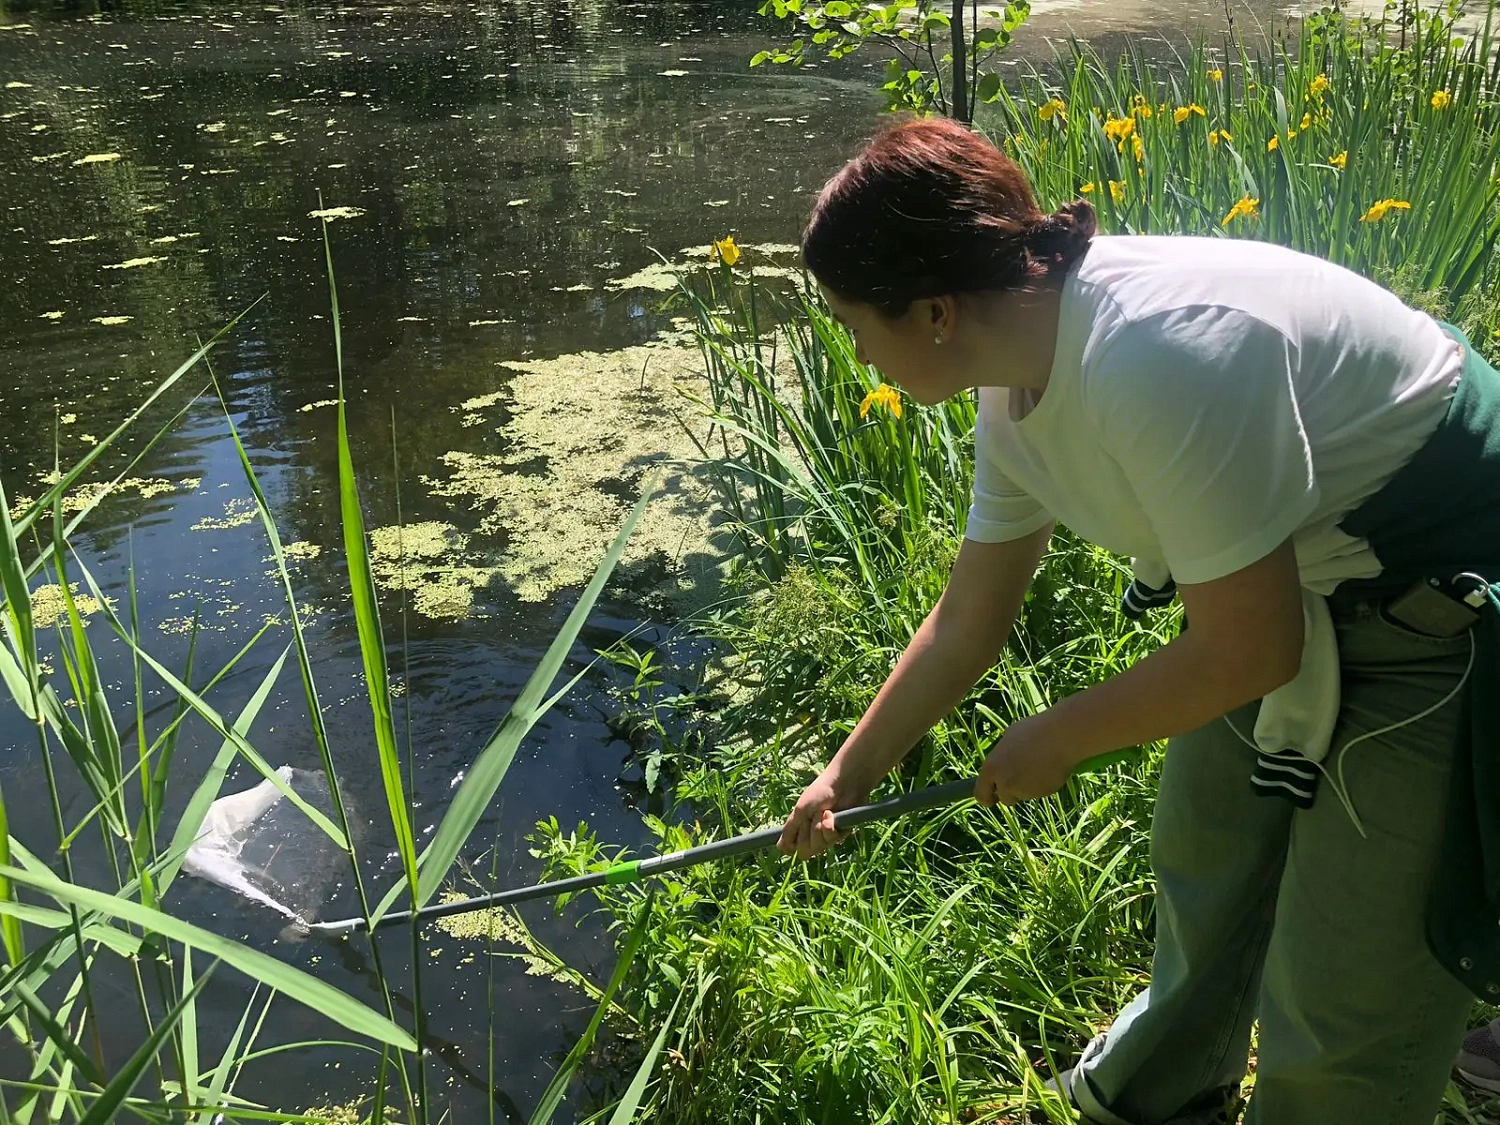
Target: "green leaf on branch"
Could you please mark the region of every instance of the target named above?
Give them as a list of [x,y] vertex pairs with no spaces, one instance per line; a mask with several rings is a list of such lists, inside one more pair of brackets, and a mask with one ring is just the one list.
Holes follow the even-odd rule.
[[763,64],[772,58],[771,53],[767,51],[761,51],[752,57],[749,64],[752,67],[757,67]]
[[986,103],[992,102],[998,98],[1001,88],[1001,79],[999,73],[989,72],[981,75],[975,89],[975,97]]

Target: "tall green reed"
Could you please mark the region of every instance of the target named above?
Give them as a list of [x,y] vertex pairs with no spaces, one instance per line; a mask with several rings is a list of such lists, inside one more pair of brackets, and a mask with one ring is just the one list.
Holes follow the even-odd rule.
[[1320,256],[1429,300],[1490,330],[1497,326],[1488,290],[1495,271],[1492,249],[1500,230],[1496,179],[1500,149],[1495,91],[1500,74],[1491,6],[1479,31],[1465,39],[1442,12],[1425,13],[1406,7],[1407,47],[1392,47],[1392,20],[1358,20],[1333,13],[1303,23],[1297,43],[1251,49],[1236,40],[1220,53],[1199,44],[1171,66],[1158,66],[1134,49],[1112,63],[1078,41],[1046,71],[1034,71],[1003,92],[986,127],[1024,169],[1047,207],[1083,196],[1096,205],[1103,229],[1125,233],[1225,235],[1266,239]]
[[[287,599],[290,639],[237,715],[222,714],[210,696],[274,627],[267,623],[225,665],[206,677],[195,667],[196,632],[189,637],[186,666],[175,672],[149,651],[141,636],[135,567],[128,569],[123,612],[74,547],[81,524],[109,489],[97,489],[72,520],[64,520],[64,497],[96,462],[199,367],[220,337],[203,345],[77,465],[58,470],[44,495],[15,516],[0,486],[0,683],[35,731],[57,839],[25,843],[11,835],[0,792],[0,940],[7,960],[0,981],[0,1021],[29,1061],[26,1077],[0,1079],[0,1118],[97,1123],[126,1113],[143,1120],[211,1122],[222,1109],[238,1107],[268,1121],[286,1116],[252,1106],[234,1092],[253,1063],[288,1051],[334,1045],[372,1053],[372,1119],[383,1119],[388,1077],[395,1072],[405,1120],[426,1121],[431,1109],[418,1045],[422,1038],[421,956],[412,956],[417,1027],[409,1030],[396,1018],[395,990],[373,939],[369,950],[382,1001],[378,1011],[302,970],[173,915],[166,898],[231,767],[241,759],[274,784],[348,859],[362,914],[374,918],[403,894],[420,904],[442,886],[473,833],[526,733],[583,675],[550,691],[655,487],[649,482],[558,636],[455,796],[430,845],[418,854],[400,757],[413,751],[396,738],[378,593],[372,577],[344,410],[341,326],[331,249],[326,250],[340,400],[336,426],[343,535],[381,776],[405,878],[376,906],[368,896],[313,671],[311,645],[274,515],[226,403],[224,419],[272,550],[276,578]],[[330,819],[290,788],[251,742],[252,727],[295,651],[312,731],[334,801]],[[209,1059],[201,1033],[200,991],[222,963],[249,975],[258,985],[223,1053]],[[272,1000],[279,996],[322,1014],[358,1039],[260,1045]],[[116,701],[101,672],[104,640],[86,627],[80,601],[85,590],[130,663],[131,738],[121,732]],[[63,674],[52,672],[33,613],[31,583],[40,575],[58,583],[65,608],[53,641]],[[191,722],[202,723],[223,741],[200,775],[189,775],[175,754],[180,733]],[[95,979],[122,966],[133,981],[134,1011],[102,1010],[95,1000]],[[210,385],[192,394],[164,425],[144,438],[115,482],[125,478],[216,381],[209,368]],[[130,1058],[111,1074],[102,1047],[101,1025],[116,1038],[133,1023],[142,1035]],[[82,846],[103,859],[113,886],[84,886],[75,876],[71,855]],[[170,719],[153,731],[144,699],[161,685],[170,693]],[[81,785],[92,804],[82,815],[64,812],[61,790]],[[175,822],[166,816],[168,794],[185,785],[192,794]]]

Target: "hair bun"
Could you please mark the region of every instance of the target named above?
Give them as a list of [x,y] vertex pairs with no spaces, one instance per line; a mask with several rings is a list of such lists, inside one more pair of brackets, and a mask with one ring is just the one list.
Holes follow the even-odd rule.
[[1024,236],[1026,249],[1034,259],[1047,264],[1050,271],[1066,271],[1083,255],[1097,230],[1097,221],[1093,207],[1085,200],[1076,200],[1061,207],[1055,213],[1043,217],[1031,225]]

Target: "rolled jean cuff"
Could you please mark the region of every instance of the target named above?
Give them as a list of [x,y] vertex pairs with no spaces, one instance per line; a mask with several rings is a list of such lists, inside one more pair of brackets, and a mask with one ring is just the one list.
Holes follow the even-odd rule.
[[1082,1114],[1088,1125],[1134,1125],[1136,1124],[1118,1116],[1104,1106],[1095,1095],[1081,1064],[1069,1077],[1068,1094],[1076,1107]]

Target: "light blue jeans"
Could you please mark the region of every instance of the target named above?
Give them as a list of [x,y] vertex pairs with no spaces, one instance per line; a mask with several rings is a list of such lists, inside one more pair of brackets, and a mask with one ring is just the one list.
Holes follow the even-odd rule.
[[1426,901],[1442,829],[1442,815],[1460,704],[1455,692],[1469,664],[1470,638],[1437,639],[1415,634],[1363,604],[1336,614],[1343,671],[1341,716],[1326,766],[1333,770],[1341,747],[1357,737],[1443,704],[1423,719],[1355,745],[1344,759],[1345,790],[1365,830],[1363,837],[1325,777],[1309,810],[1251,792],[1254,752],[1235,731],[1252,732],[1257,704],[1171,742],[1164,762],[1152,833],[1152,861],[1157,880],[1157,939],[1150,986],[1122,1011],[1103,1044],[1073,1074],[1070,1091],[1086,1118],[1101,1125],[1193,1125],[1214,1120],[1245,1075],[1253,1022],[1259,1021],[1258,1059],[1246,1125],[1432,1125],[1466,1023],[1471,997],[1431,956],[1422,931]]

